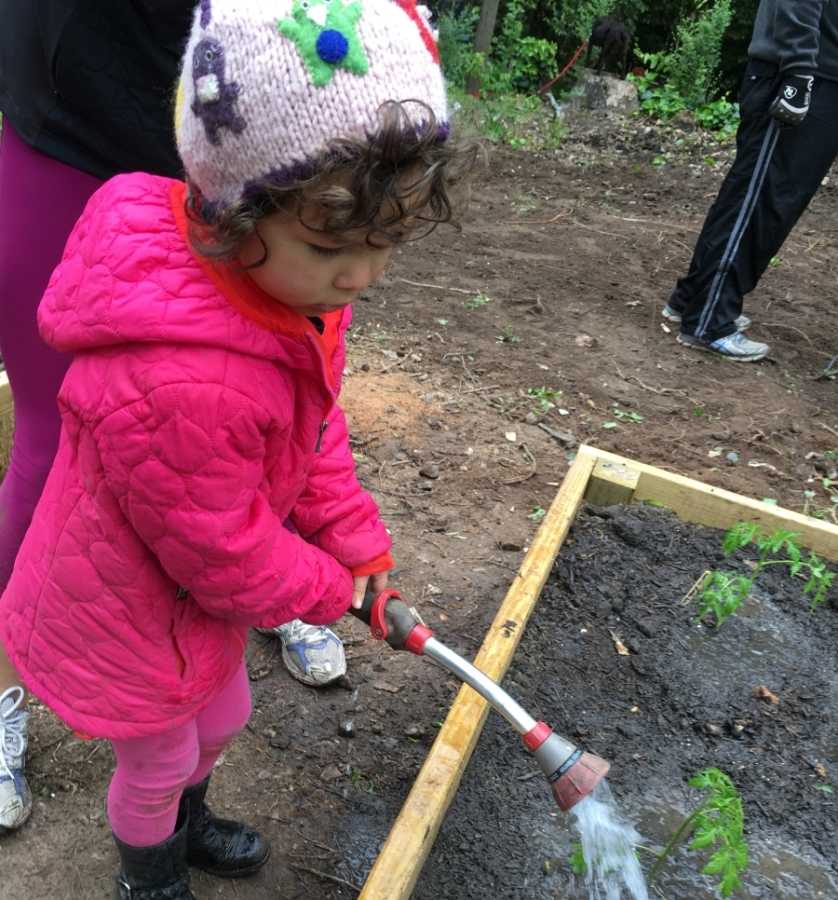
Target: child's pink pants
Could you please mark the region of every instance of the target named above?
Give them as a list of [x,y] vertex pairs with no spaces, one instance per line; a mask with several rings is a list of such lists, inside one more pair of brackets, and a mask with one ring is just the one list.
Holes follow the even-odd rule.
[[112,742],[117,761],[117,767],[109,788],[107,810],[113,832],[122,842],[136,847],[151,846],[165,841],[175,830],[179,801],[184,788],[197,784],[208,776],[221,752],[246,725],[251,713],[250,690],[245,662],[229,683],[195,719],[173,730],[152,736]]

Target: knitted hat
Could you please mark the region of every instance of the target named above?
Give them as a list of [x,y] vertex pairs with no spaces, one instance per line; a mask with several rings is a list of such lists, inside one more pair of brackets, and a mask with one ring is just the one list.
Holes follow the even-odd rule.
[[[254,186],[268,181],[286,183],[311,174],[311,165],[328,144],[338,138],[361,137],[376,130],[379,108],[387,101],[421,101],[432,110],[444,134],[447,127],[446,95],[435,38],[414,0],[200,0],[185,53],[175,112],[177,145],[188,176],[208,203],[220,208],[239,201]],[[417,127],[428,113],[420,105],[406,106]]]

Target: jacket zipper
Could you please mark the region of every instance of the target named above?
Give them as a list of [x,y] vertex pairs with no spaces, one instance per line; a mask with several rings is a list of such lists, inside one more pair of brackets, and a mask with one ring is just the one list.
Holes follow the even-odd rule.
[[315,453],[319,453],[321,449],[322,440],[325,432],[329,424],[327,420],[323,420],[319,427],[319,431],[317,440],[315,448]]

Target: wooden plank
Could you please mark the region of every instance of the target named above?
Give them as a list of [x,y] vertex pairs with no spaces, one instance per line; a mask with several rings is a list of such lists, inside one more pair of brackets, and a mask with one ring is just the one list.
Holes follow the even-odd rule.
[[[444,816],[458,788],[489,709],[488,704],[471,688],[463,685],[400,812],[360,894],[361,900],[406,900],[410,895],[433,844]],[[582,447],[567,474],[482,644],[474,665],[499,682],[507,670],[554,561],[577,512],[596,461],[594,453]]]
[[602,472],[605,464],[609,464],[611,473],[621,473],[620,478],[627,479],[632,471],[637,477],[632,499],[639,502],[650,501],[670,509],[684,521],[725,529],[740,521],[755,522],[768,531],[784,528],[798,533],[802,545],[829,559],[838,561],[838,526],[793,511],[744,496],[614,454],[586,446],[582,448],[599,459],[595,471]]
[[603,459],[598,459],[587,487],[585,498],[589,503],[600,506],[607,506],[623,503],[630,503],[633,498],[639,476],[637,469],[623,464]]

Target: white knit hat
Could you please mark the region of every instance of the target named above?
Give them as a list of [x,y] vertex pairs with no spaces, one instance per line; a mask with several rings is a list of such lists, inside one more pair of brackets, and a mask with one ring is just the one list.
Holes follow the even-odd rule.
[[[209,204],[221,207],[237,202],[252,187],[268,180],[287,183],[310,173],[311,163],[335,138],[362,137],[375,131],[380,107],[387,101],[420,101],[432,110],[444,136],[448,125],[446,95],[435,38],[414,0],[200,0],[185,53],[175,115],[178,148],[188,176]],[[407,104],[408,115],[415,115],[417,127],[428,113],[420,106]]]

